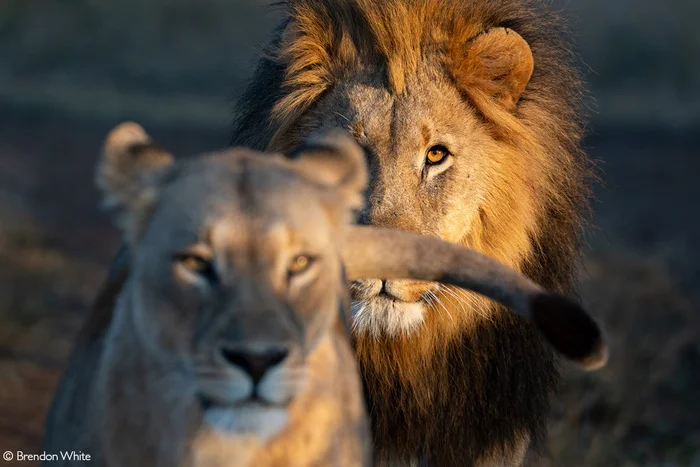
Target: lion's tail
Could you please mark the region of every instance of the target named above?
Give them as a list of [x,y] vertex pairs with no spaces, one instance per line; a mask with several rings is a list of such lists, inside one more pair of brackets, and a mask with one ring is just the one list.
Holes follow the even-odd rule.
[[343,257],[349,278],[412,279],[439,282],[456,286],[476,292],[502,303],[533,322],[555,349],[587,370],[597,369],[605,365],[607,358],[607,348],[598,325],[585,310],[568,298],[548,292],[522,274],[489,257],[472,250],[434,238],[400,230],[384,228],[353,226],[348,233],[343,250]]

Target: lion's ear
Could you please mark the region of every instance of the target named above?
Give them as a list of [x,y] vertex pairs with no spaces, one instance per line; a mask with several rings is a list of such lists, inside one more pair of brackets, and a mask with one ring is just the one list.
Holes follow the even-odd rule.
[[354,209],[360,208],[365,203],[363,194],[368,182],[367,169],[363,150],[350,134],[342,130],[337,129],[313,135],[306,140],[289,156],[297,172],[307,179],[322,186],[336,190],[340,193],[347,207]]
[[468,93],[478,90],[494,99],[507,109],[512,110],[516,105],[531,78],[534,67],[534,60],[530,47],[523,37],[513,30],[505,28],[493,28],[479,35],[463,47],[454,49],[451,54],[452,64],[452,71],[459,86]]
[[104,143],[96,174],[96,184],[102,194],[104,207],[113,212],[115,224],[120,228],[128,240],[133,240],[139,233],[156,200],[161,179],[173,163],[172,155],[152,143],[150,138],[141,126],[132,122],[125,122],[114,128],[108,135]]

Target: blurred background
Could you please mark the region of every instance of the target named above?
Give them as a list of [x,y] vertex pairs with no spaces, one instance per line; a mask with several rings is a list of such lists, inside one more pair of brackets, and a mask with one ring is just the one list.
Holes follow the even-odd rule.
[[[0,3],[0,450],[38,452],[44,415],[78,327],[118,245],[118,236],[99,209],[92,177],[99,147],[109,129],[126,118],[142,123],[157,141],[183,155],[226,146],[233,101],[280,12],[263,0],[5,0]],[[538,466],[700,466],[700,132],[700,2],[693,0],[555,0],[551,8],[564,11],[577,40],[574,46],[596,103],[590,105],[591,120],[586,145],[598,165],[602,183],[596,187],[595,218],[581,272],[583,299],[604,324],[613,348],[609,367],[590,375],[566,368],[562,390],[556,400],[546,455]]]

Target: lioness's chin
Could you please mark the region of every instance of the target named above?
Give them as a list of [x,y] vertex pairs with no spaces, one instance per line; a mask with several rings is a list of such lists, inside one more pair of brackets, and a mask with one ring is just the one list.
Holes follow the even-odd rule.
[[423,323],[425,310],[425,304],[422,300],[415,302],[401,302],[382,296],[377,296],[370,299],[353,301],[352,305],[353,319],[353,331],[357,334],[369,334],[373,336],[386,335],[391,337],[401,335],[409,335],[417,331]]
[[226,434],[240,436],[254,436],[266,440],[275,436],[283,430],[288,421],[288,415],[284,407],[270,406],[259,404],[247,404],[243,406],[231,407],[210,407],[204,411],[204,422],[209,428]]

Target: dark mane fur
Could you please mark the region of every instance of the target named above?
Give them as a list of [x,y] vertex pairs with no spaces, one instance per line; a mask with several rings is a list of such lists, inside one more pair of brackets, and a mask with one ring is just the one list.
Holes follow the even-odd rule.
[[[277,138],[298,138],[296,123],[329,90],[362,63],[386,70],[387,88],[401,87],[401,76],[411,72],[416,54],[426,53],[424,30],[443,27],[450,41],[466,43],[478,33],[493,27],[506,27],[516,31],[530,44],[536,69],[521,99],[531,109],[492,123],[517,137],[509,143],[516,147],[528,139],[546,155],[549,172],[542,183],[548,196],[542,199],[537,232],[531,236],[532,252],[518,265],[523,272],[548,289],[570,294],[575,292],[574,274],[579,253],[580,237],[588,212],[590,165],[580,145],[583,134],[582,105],[584,90],[569,51],[561,18],[547,11],[542,1],[529,0],[290,0],[286,5],[289,15],[270,43],[238,105],[231,143],[263,150]],[[490,319],[477,320],[455,334],[440,332],[438,324],[426,319],[426,331],[413,336],[382,340],[357,339],[356,346],[368,395],[374,439],[380,450],[398,451],[407,458],[426,455],[437,465],[470,465],[484,456],[511,449],[523,435],[530,436],[536,447],[543,441],[550,398],[558,379],[553,357],[531,326],[511,314],[493,312]],[[288,24],[297,24],[298,41],[285,36]],[[351,38],[352,48],[343,37]]]

